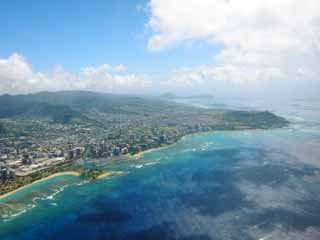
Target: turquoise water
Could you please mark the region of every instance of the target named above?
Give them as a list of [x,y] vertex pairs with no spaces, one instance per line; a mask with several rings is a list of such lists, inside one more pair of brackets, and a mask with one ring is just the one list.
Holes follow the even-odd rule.
[[[186,137],[172,147],[146,154],[138,161],[125,161],[111,164],[103,159],[85,163],[89,166],[96,165],[104,169],[127,171],[124,175],[112,176],[96,182],[87,182],[75,176],[59,177],[49,180],[17,194],[12,199],[0,204],[0,239],[182,239],[303,239],[320,239],[320,113],[316,102],[301,102],[300,100],[279,105],[247,102],[241,104],[225,103],[231,108],[270,109],[290,119],[292,123],[288,128],[263,131],[241,131],[198,134]],[[212,102],[201,103],[215,108]]]

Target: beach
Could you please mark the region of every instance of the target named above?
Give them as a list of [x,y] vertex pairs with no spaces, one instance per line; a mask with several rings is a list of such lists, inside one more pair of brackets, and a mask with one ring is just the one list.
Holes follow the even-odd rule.
[[[0,195],[0,201],[8,197],[13,194],[18,192],[33,185],[50,179],[55,177],[67,175],[79,176],[81,175],[79,172],[75,171],[67,171],[63,172],[59,172],[51,175],[42,179],[37,180],[31,183],[24,186],[18,188],[10,192]],[[176,143],[169,145],[166,146],[153,148],[142,151],[136,154],[129,157],[130,159],[139,160],[144,154],[163,149],[170,147],[175,145]],[[119,171],[106,171],[98,176],[97,179],[102,179],[109,176],[114,175],[126,174],[125,173],[127,172]]]
[[[40,182],[56,177],[60,176],[69,175],[79,176],[82,175],[78,172],[74,171],[64,171],[66,172],[61,172],[53,174],[45,178],[37,180],[30,184],[23,186],[12,191],[4,194],[0,195],[0,200],[1,200],[13,194]],[[145,154],[160,150],[175,146],[176,142],[171,144],[163,146],[153,148],[145,150],[131,156],[129,156],[129,159],[138,160],[142,158],[144,154]],[[98,176],[97,179],[102,179],[109,176],[114,175],[124,174],[127,172],[119,171],[106,171]],[[192,135],[193,134],[188,134],[190,135],[183,136],[182,138]],[[114,162],[117,159],[113,159]]]
[[75,171],[67,171],[65,172],[59,172],[51,175],[45,178],[37,180],[30,184],[23,186],[12,191],[4,194],[2,195],[0,195],[0,200],[4,199],[4,198],[8,197],[13,194],[20,191],[33,185],[50,179],[55,177],[68,175],[79,176],[81,174]]
[[[4,194],[2,195],[0,195],[0,200],[4,199],[8,197],[13,194],[18,192],[33,185],[59,176],[64,176],[69,175],[78,176],[82,175],[79,172],[75,171],[64,171],[66,172],[61,172],[53,174],[45,178],[37,180],[30,184],[23,186],[12,191]],[[97,179],[102,179],[109,176],[114,175],[126,174],[125,173],[127,172],[119,171],[106,171],[98,176]]]
[[98,176],[97,179],[102,179],[109,176],[114,175],[119,175],[127,173],[128,172],[118,171],[107,171],[103,173]]
[[149,153],[160,150],[175,146],[176,145],[176,141],[175,143],[169,145],[157,147],[145,150],[131,156],[131,158],[135,160],[139,160],[143,155]]

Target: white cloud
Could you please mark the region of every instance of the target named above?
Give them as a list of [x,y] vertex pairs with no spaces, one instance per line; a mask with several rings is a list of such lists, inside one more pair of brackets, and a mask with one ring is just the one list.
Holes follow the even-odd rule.
[[0,59],[0,76],[1,78],[14,79],[22,79],[26,76],[31,77],[33,73],[30,66],[25,60],[23,56],[17,54],[13,54],[7,59]]
[[213,57],[212,65],[192,68],[175,70],[163,84],[191,86],[191,85],[214,85],[222,81],[236,83],[251,83],[288,80],[307,80],[318,81],[320,77],[320,70],[318,66],[320,61],[320,4],[319,0],[191,0],[150,0],[149,4],[150,16],[148,26],[152,29],[153,35],[149,38],[148,47],[150,51],[159,51],[195,41],[204,41],[209,44],[223,46],[221,51]]
[[115,72],[125,72],[126,71],[126,67],[122,64],[121,64],[114,66],[113,69]]
[[45,90],[90,90],[103,91],[118,90],[123,92],[140,89],[141,87],[146,88],[151,86],[151,82],[148,76],[144,75],[128,74],[122,73],[126,70],[124,65],[118,65],[114,66],[106,64],[96,67],[85,67],[79,74],[72,73],[66,70],[61,66],[57,66],[51,73],[47,73],[35,72],[23,56],[18,54],[14,54],[5,59],[0,59],[0,93],[18,93],[33,92]]

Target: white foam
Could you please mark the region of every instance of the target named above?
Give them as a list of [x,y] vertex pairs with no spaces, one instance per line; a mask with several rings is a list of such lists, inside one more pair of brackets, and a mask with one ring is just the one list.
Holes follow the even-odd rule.
[[158,162],[150,162],[145,164],[147,167],[147,165],[151,165],[158,164]]
[[[59,190],[48,196],[42,197],[34,197],[32,200],[32,204],[28,204],[26,208],[20,211],[7,216],[8,218],[9,219],[5,219],[6,222],[11,220],[15,218],[16,217],[20,216],[22,214],[26,213],[27,211],[32,209],[36,207],[37,206],[36,203],[38,200],[53,200],[56,195],[63,191],[64,191],[65,188],[70,186],[71,185],[68,185],[61,187]],[[51,205],[57,206],[57,204],[55,203],[51,203]]]
[[36,197],[32,199],[32,202],[34,202],[38,200],[42,200],[44,198],[38,197]]
[[91,182],[87,180],[85,181],[84,181],[75,185],[80,186],[81,186],[85,184]]
[[270,238],[271,236],[272,238],[272,234],[270,234],[266,236],[259,239],[260,240],[265,240]]
[[190,152],[195,150],[193,148],[189,148],[182,151],[183,152]]
[[24,209],[21,211],[11,215],[12,218],[16,217],[22,214],[27,212],[27,209]]

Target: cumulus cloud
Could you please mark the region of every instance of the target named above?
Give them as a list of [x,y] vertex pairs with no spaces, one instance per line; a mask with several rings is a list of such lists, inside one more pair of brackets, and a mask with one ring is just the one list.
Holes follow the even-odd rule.
[[153,33],[148,42],[149,51],[158,51],[197,41],[201,41],[218,46],[222,46],[222,50],[213,57],[212,65],[185,69],[179,69],[170,74],[165,84],[182,85],[191,85],[208,84],[219,81],[238,83],[248,83],[289,80],[291,81],[306,80],[319,81],[320,71],[318,65],[320,61],[320,2],[316,0],[309,0],[305,1],[297,0],[199,0],[150,0],[149,4],[150,18],[148,24]]
[[23,56],[15,53],[5,59],[0,59],[0,93],[18,93],[33,92],[45,90],[92,90],[101,91],[120,90],[123,92],[141,88],[142,87],[146,88],[151,86],[151,82],[148,76],[125,73],[126,69],[124,65],[116,65],[114,66],[106,64],[96,67],[89,66],[84,68],[77,74],[65,70],[62,66],[58,66],[50,73],[35,72],[32,67]]

